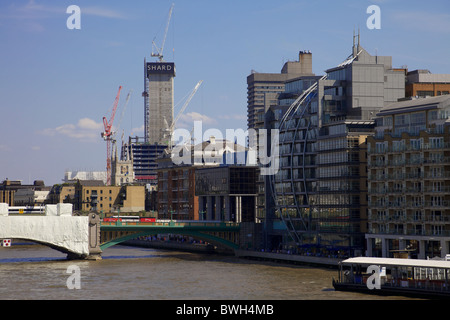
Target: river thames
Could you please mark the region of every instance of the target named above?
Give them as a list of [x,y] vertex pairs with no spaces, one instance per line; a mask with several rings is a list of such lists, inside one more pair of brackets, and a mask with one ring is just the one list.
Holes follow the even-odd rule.
[[[180,252],[121,246],[112,247],[103,252],[101,261],[69,261],[65,259],[66,255],[42,245],[17,245],[10,248],[0,247],[0,291],[1,299],[24,300],[153,300],[334,300],[371,300],[388,298],[362,294],[335,291],[332,286],[332,278],[337,276],[337,270],[251,261],[223,255]],[[71,275],[70,270],[75,266],[79,271],[79,289],[69,289],[68,285]],[[389,297],[389,299],[407,299],[402,297]]]

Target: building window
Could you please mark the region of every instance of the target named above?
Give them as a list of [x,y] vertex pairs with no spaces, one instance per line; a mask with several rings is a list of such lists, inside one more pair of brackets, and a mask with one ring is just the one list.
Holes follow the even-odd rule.
[[392,126],[393,124],[393,120],[392,116],[386,116],[388,117],[384,117],[383,120],[383,126]]
[[434,137],[429,139],[430,147],[433,149],[439,148],[443,148],[444,144],[444,138],[442,137]]
[[410,146],[412,150],[420,150],[421,148],[421,140],[423,139],[411,139],[410,142]]
[[434,96],[434,91],[417,91],[417,96],[422,97],[430,96]]

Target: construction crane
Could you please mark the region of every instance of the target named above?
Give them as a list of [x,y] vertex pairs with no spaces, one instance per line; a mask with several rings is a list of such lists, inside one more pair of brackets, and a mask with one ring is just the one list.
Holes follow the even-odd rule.
[[114,133],[113,131],[112,133],[112,128],[115,116],[115,115],[120,97],[121,89],[122,91],[122,86],[119,86],[119,89],[115,100],[114,103],[109,122],[106,117],[103,117],[104,130],[105,131],[101,133],[101,137],[107,142],[107,185],[110,186],[111,184],[111,149],[111,144]]
[[[173,3],[170,9],[169,14],[169,15],[166,27],[165,32],[163,39],[161,48],[158,48],[158,47],[155,42],[155,40],[156,36],[152,42],[152,51],[151,57],[158,57],[160,62],[164,62],[163,57],[163,52],[167,35],[173,10],[175,4]],[[153,51],[154,50],[156,50],[156,53]]]
[[167,135],[169,136],[169,140],[168,144],[169,148],[167,149],[171,150],[172,148],[172,136],[174,128],[176,123],[184,112],[191,100],[198,90],[201,85],[203,81],[204,80],[200,80],[194,88],[190,95],[183,106],[182,107],[174,120],[170,126],[168,126],[166,119],[164,119],[167,127],[165,130]]
[[[132,91],[131,89],[127,96],[122,112],[121,116],[118,123],[116,127],[117,127],[117,131],[119,130],[124,116],[126,110],[132,93]],[[114,148],[116,141],[115,136],[116,132],[112,132],[112,137],[113,151],[114,153]],[[123,134],[122,135],[123,137]]]

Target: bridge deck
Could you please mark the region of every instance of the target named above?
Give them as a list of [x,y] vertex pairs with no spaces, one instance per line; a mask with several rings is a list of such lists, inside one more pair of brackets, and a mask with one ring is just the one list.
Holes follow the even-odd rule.
[[235,231],[239,231],[240,229],[239,224],[230,222],[180,222],[173,221],[169,222],[124,222],[119,221],[115,222],[101,222],[101,231],[134,231],[147,230],[152,228],[159,229],[167,229],[180,228],[199,231],[212,232]]
[[240,228],[239,224],[227,222],[176,222],[178,221],[163,222],[159,221],[155,222],[142,222],[138,221],[132,222],[116,221],[114,222],[102,222],[100,228],[102,236],[101,243],[102,250],[119,243],[123,241],[150,234],[168,234],[166,233],[189,235],[210,241],[222,244],[226,246],[234,249],[238,247],[238,241]]

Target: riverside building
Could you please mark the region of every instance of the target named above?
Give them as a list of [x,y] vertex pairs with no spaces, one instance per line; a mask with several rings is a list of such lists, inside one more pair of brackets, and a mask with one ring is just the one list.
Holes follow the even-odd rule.
[[376,135],[368,138],[369,199],[369,228],[367,236],[367,256],[384,257],[392,257],[398,254],[421,259],[444,256],[449,253],[450,231],[450,139],[449,133],[450,105],[450,96],[445,96],[415,99],[389,104],[377,114]]
[[[392,68],[392,58],[388,56],[372,56],[360,46],[359,37],[354,37],[352,54],[342,63],[336,67],[326,70],[326,74],[308,88],[304,87],[294,95],[295,100],[287,109],[279,106],[273,108],[272,120],[267,116],[266,126],[280,129],[280,171],[275,175],[268,178],[266,188],[271,196],[274,210],[268,210],[265,226],[265,244],[268,249],[289,248],[294,251],[320,255],[334,255],[353,256],[363,254],[365,247],[364,235],[367,230],[367,180],[366,139],[373,131],[374,123],[372,119],[385,104],[403,98],[405,93],[405,70],[397,71]],[[303,80],[299,78],[297,85]],[[297,83],[291,83],[292,88]]]
[[[299,52],[299,56],[298,61],[289,61],[284,64],[280,73],[260,73],[253,70],[247,78],[247,123],[248,129],[260,129],[264,128],[264,121],[265,114],[271,106],[278,104],[279,95],[285,92],[285,86],[286,82],[299,77],[309,77],[314,78],[314,74],[312,71],[312,51],[304,50]],[[264,178],[259,175],[256,183],[258,193],[256,207],[256,214],[259,219],[264,219],[266,211],[266,192]],[[257,135],[254,139],[258,139]]]

